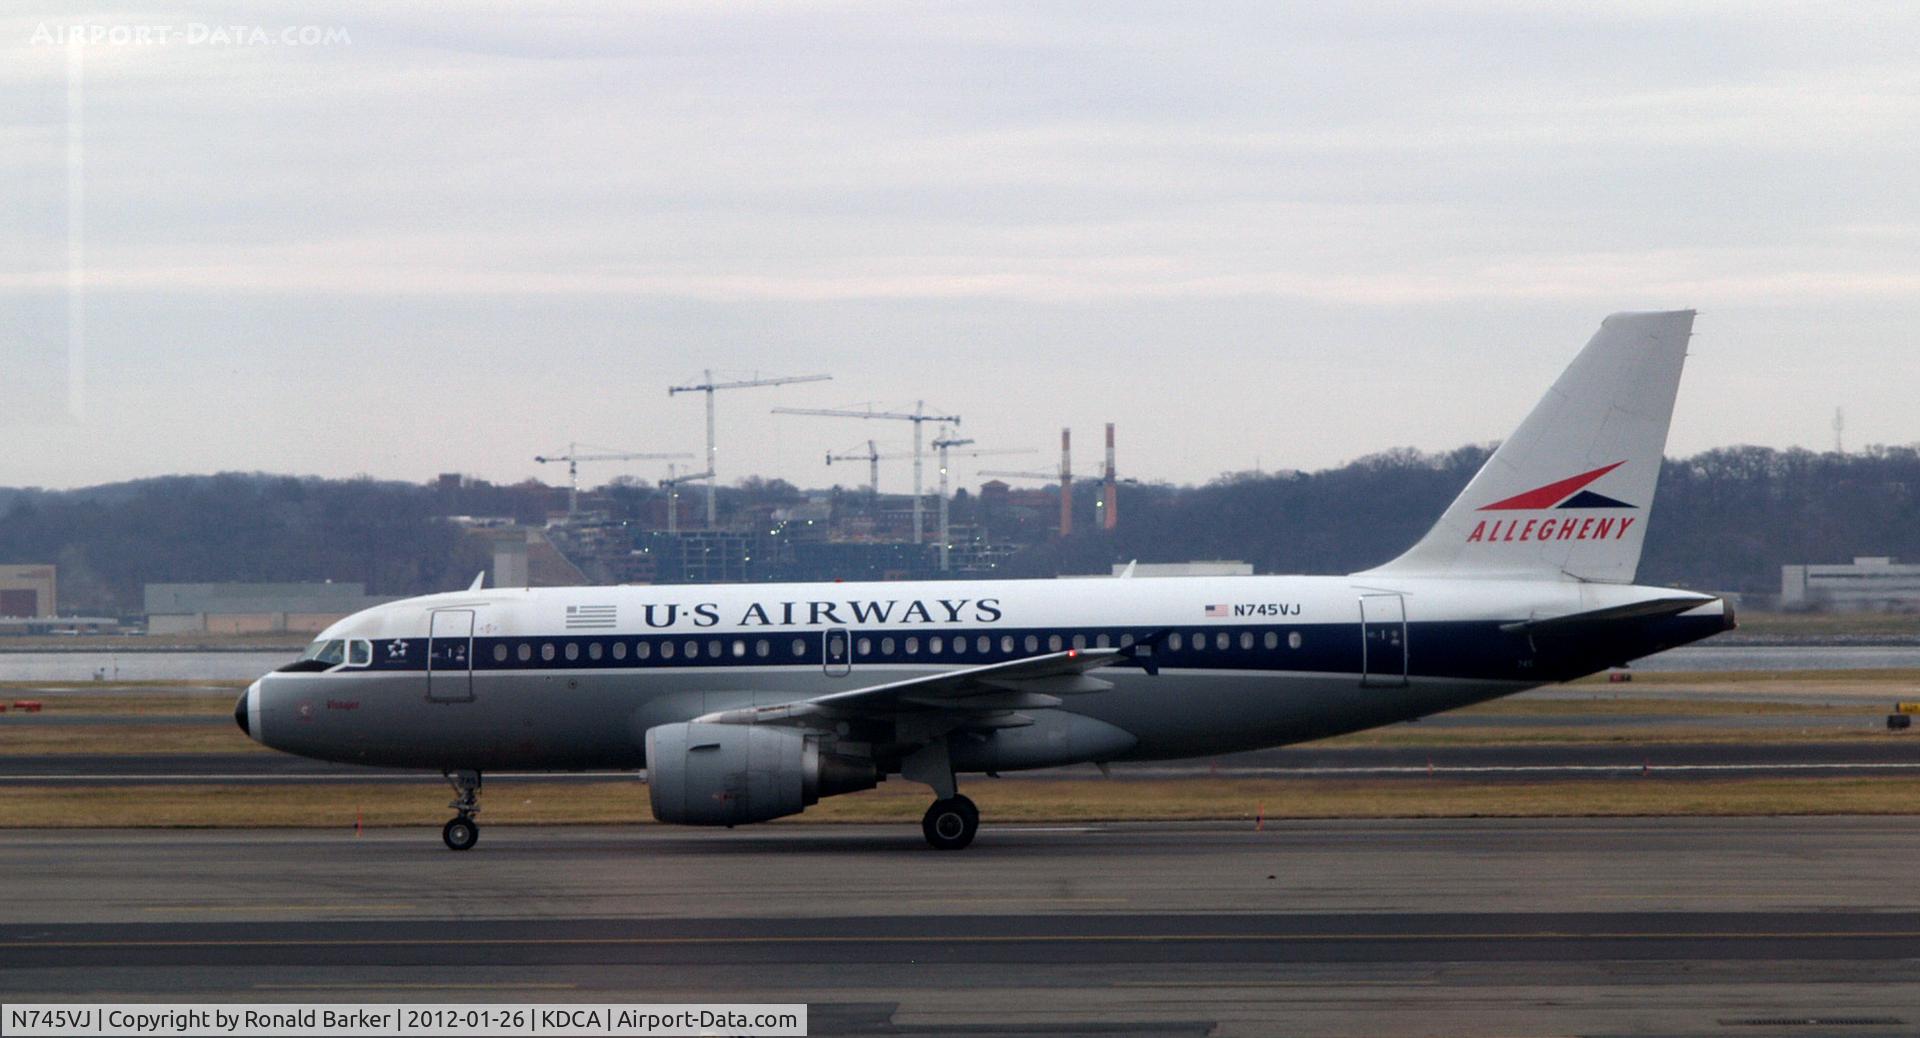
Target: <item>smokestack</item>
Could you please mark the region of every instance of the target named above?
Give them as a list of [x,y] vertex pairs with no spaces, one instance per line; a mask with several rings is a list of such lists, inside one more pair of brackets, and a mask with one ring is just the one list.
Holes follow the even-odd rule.
[[1106,458],[1104,478],[1104,504],[1103,528],[1110,531],[1116,528],[1117,520],[1117,494],[1115,460],[1115,424],[1109,421],[1106,425]]
[[1063,428],[1061,437],[1062,447],[1060,470],[1060,536],[1067,537],[1072,533],[1072,484],[1070,454],[1070,428]]

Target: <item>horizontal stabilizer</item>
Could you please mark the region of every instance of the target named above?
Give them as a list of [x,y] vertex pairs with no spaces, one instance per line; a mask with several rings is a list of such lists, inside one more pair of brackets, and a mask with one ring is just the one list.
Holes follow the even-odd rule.
[[1534,635],[1567,635],[1584,633],[1627,621],[1676,615],[1709,604],[1715,600],[1707,597],[1690,596],[1654,599],[1561,616],[1503,624],[1502,632]]

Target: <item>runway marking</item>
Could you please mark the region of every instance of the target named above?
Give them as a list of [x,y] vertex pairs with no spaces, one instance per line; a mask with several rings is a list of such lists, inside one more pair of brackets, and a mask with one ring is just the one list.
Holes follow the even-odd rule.
[[1779,771],[1920,770],[1920,762],[1826,762],[1723,764],[1660,764],[1622,762],[1616,764],[1470,765],[1331,767],[1228,767],[1206,772],[1190,769],[1129,769],[1129,775],[1176,776],[1212,776],[1233,777],[1262,775],[1291,776],[1332,775],[1517,774],[1576,772],[1589,773],[1641,772],[1645,770],[1664,772],[1756,772]]
[[[64,771],[36,771],[22,775],[0,775],[0,783],[31,783],[49,781],[64,781],[68,783],[215,783],[431,783],[444,786],[444,779],[438,775],[389,775],[383,772],[372,775],[277,775],[260,771],[189,771],[164,775],[118,775],[114,773],[68,773]],[[633,779],[632,771],[510,771],[501,771],[500,775],[487,774],[494,781],[535,781],[539,783],[555,783],[585,779]]]
[[[1858,939],[1920,940],[1920,931],[1690,932],[1593,932],[1536,931],[1509,933],[1426,933],[1261,934],[1257,933],[1063,935],[902,935],[686,937],[657,938],[453,938],[462,946],[513,947],[572,946],[592,947],[701,946],[942,943],[947,944],[1268,942],[1272,943],[1401,942],[1483,941],[1520,943],[1565,940],[1605,941],[1748,940],[1792,941]],[[450,939],[344,939],[129,940],[123,941],[0,941],[0,950],[75,950],[202,948],[316,948],[445,947]]]
[[915,904],[978,904],[983,903],[996,904],[1007,903],[1062,904],[1130,903],[1133,899],[1129,897],[1005,897],[992,895],[937,898],[932,897],[899,899],[902,903]]
[[[144,912],[209,912],[269,911],[274,912],[323,911],[331,912],[339,910],[340,905],[325,903],[297,904],[282,903],[263,905],[250,902],[237,902],[228,904],[208,905],[154,906],[141,906]],[[372,909],[387,911],[418,908],[416,903],[363,903],[352,906],[356,909]]]
[[341,983],[287,983],[283,984],[257,983],[252,986],[255,990],[324,991],[343,990],[573,990],[580,986],[574,983],[502,983],[371,983],[363,984]]

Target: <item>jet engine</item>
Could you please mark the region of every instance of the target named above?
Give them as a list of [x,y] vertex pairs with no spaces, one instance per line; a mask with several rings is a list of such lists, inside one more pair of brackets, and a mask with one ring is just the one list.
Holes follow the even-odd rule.
[[823,797],[872,788],[877,784],[876,770],[869,760],[822,752],[820,737],[791,729],[750,725],[689,722],[657,726],[646,731],[645,742],[651,809],[661,822],[691,825],[733,825],[764,821],[797,813]]

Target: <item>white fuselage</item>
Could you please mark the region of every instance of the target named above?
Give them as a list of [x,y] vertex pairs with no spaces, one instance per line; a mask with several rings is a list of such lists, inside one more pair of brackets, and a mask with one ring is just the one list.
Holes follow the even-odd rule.
[[1639,586],[1547,581],[1362,577],[1249,577],[491,589],[426,596],[375,607],[330,626],[317,643],[341,642],[339,665],[309,664],[267,675],[241,704],[252,736],[276,748],[325,759],[438,769],[619,769],[643,767],[646,730],[741,706],[768,705],[1052,651],[1145,643],[1152,655],[1092,672],[1107,688],[1069,696],[1059,708],[1026,715],[1018,750],[985,748],[955,757],[960,770],[999,770],[1097,760],[1188,757],[1284,744],[1413,718],[1584,673],[1715,633],[1725,624],[1719,600],[1699,594],[1699,608],[1562,651],[1501,626],[1691,594]]

